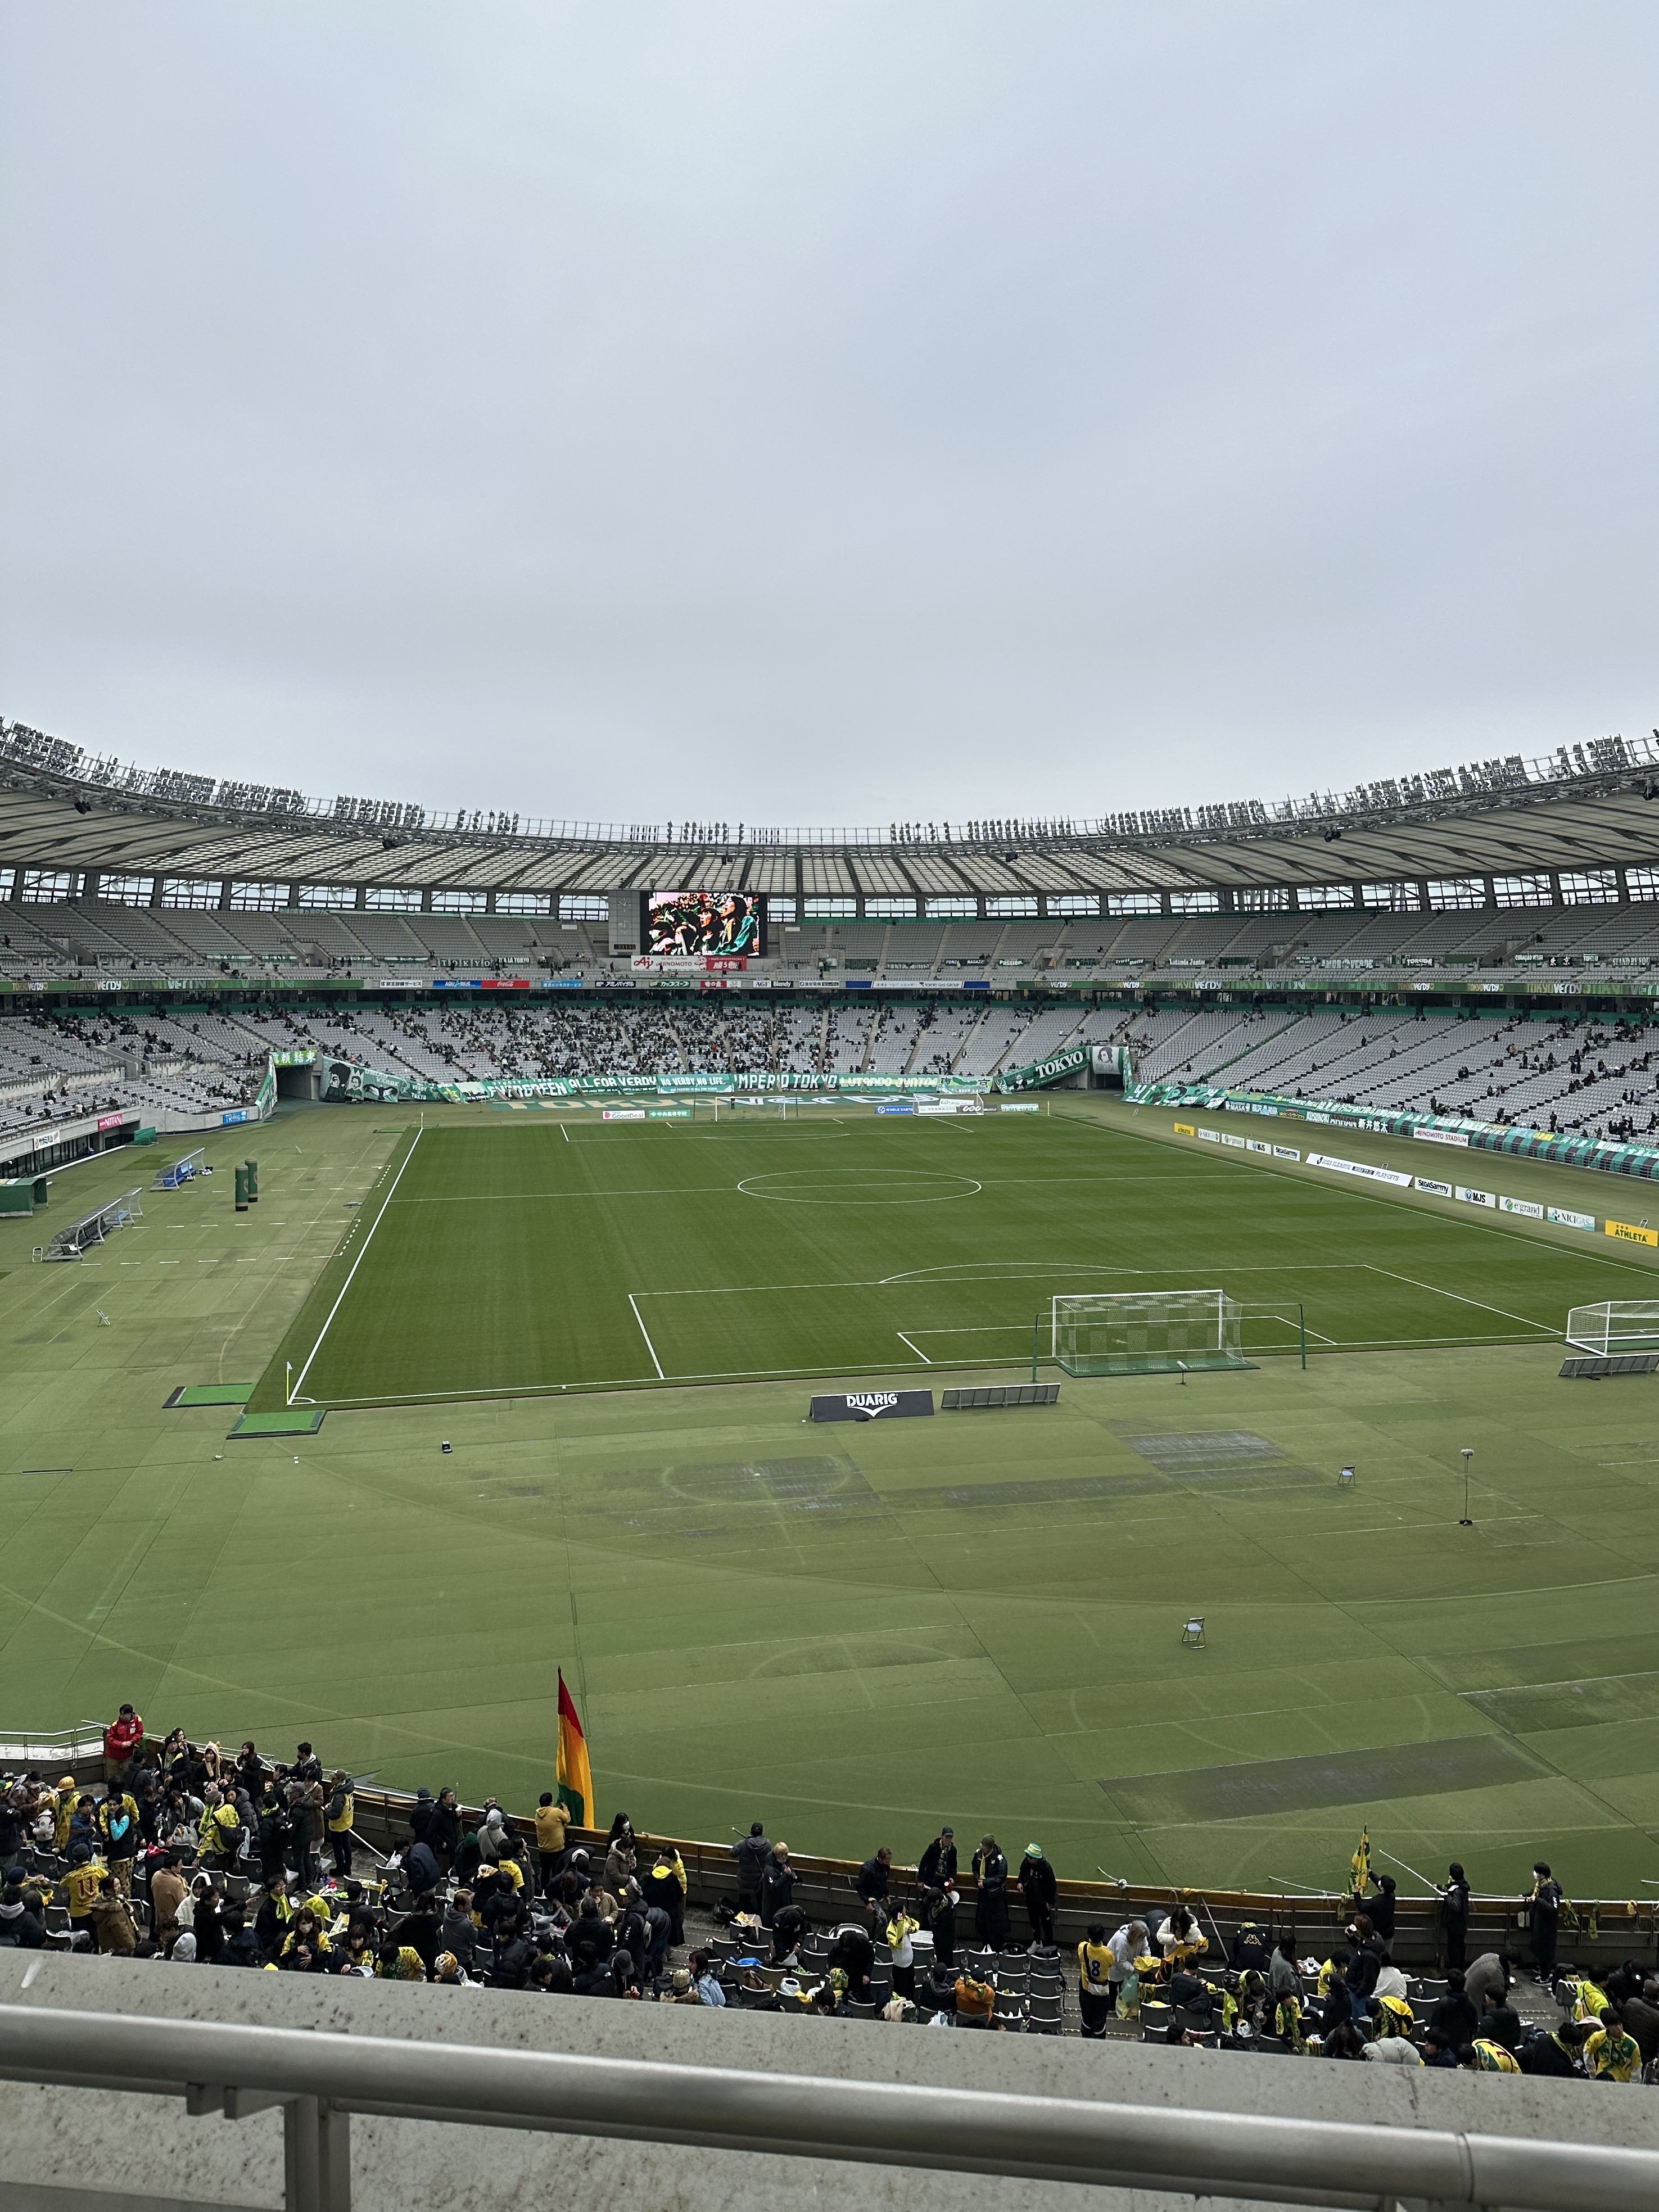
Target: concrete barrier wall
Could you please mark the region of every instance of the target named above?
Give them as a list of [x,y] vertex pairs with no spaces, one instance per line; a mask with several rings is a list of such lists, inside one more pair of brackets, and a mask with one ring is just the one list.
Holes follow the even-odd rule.
[[[0,2002],[158,2017],[209,2020],[890,2082],[1492,2133],[1659,2149],[1659,2098],[1651,2090],[1176,2050],[584,1999],[294,1977],[261,1972],[9,1953],[0,1975]],[[1195,2202],[1121,2191],[356,2117],[351,2122],[356,2212],[548,2212],[549,2203],[599,2212],[815,2212],[854,2204],[863,2212],[1163,2212]],[[0,2082],[0,2212],[150,2212],[158,2200],[276,2212],[283,2198],[282,2118],[273,2111],[239,2123],[187,2117],[180,2101]],[[1206,2197],[1203,2212],[1230,2212],[1233,2201]]]

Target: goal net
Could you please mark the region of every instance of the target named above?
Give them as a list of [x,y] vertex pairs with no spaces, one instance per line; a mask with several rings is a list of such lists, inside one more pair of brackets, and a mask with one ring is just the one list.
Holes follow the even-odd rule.
[[1645,1301],[1612,1301],[1571,1309],[1565,1337],[1568,1345],[1601,1357],[1659,1351],[1659,1303]]
[[1220,1289],[1198,1291],[1057,1295],[1051,1301],[1051,1356],[1068,1376],[1086,1376],[1243,1368],[1249,1364],[1242,1350],[1241,1307]]

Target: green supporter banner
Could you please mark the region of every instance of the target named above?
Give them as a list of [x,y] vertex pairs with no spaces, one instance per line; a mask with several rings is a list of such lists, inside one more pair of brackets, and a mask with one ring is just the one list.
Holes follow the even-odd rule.
[[1306,1123],[1411,1137],[1445,1146],[1540,1159],[1640,1178],[1659,1178],[1659,1147],[1528,1129],[1454,1116],[1362,1108],[1334,1101],[1315,1101],[1292,1096],[1247,1091],[1194,1083],[1163,1082],[1130,1085],[1124,1093],[1127,1103],[1299,1120]]
[[1066,1048],[1042,1060],[1006,1071],[994,1079],[997,1091],[1006,1093],[1051,1085],[1087,1068],[1090,1059],[1089,1048],[1084,1045]]
[[812,1094],[980,1096],[990,1088],[989,1078],[761,1071],[754,1073],[707,1072],[650,1073],[529,1079],[495,1078],[445,1084],[433,1083],[405,1073],[394,1073],[313,1048],[273,1051],[268,1079],[274,1093],[276,1067],[318,1066],[323,1072],[322,1097],[328,1101],[404,1100],[417,1103],[464,1103],[489,1099],[576,1098],[625,1095],[709,1097]]

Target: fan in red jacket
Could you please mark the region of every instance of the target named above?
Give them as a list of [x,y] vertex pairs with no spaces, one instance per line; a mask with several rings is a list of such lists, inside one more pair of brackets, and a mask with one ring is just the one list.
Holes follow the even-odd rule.
[[112,1766],[124,1770],[143,1741],[144,1723],[131,1705],[122,1705],[117,1719],[106,1729],[104,1735],[104,1753],[106,1760]]

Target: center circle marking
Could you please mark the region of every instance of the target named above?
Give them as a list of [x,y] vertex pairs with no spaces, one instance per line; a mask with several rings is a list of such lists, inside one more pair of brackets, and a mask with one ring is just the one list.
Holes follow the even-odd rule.
[[854,1177],[827,1169],[785,1170],[743,1179],[735,1187],[743,1194],[781,1203],[873,1207],[942,1202],[976,1195],[983,1187],[976,1179],[946,1172],[896,1169],[863,1172]]

